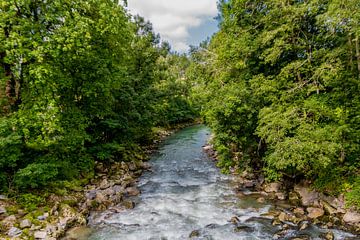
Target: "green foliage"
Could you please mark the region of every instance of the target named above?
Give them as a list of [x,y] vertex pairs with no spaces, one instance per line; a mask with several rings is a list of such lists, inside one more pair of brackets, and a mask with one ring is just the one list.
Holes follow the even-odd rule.
[[347,201],[348,206],[354,206],[358,208],[356,209],[360,209],[360,178],[359,176],[355,178],[348,188],[346,194],[345,192],[345,197]]
[[15,185],[22,189],[34,188],[43,187],[50,183],[49,182],[53,181],[58,178],[59,174],[59,172],[58,168],[55,164],[43,163],[45,164],[38,163],[28,164],[25,168],[18,170],[15,176]]
[[[360,85],[359,31],[360,7],[357,1],[349,1],[344,5],[342,1],[285,1],[275,0],[247,1],[232,0],[220,2],[219,31],[210,40],[191,50],[191,63],[186,76],[194,82],[193,97],[203,105],[200,109],[203,117],[215,134],[214,144],[219,154],[219,164],[225,171],[234,166],[243,169],[263,170],[269,180],[278,180],[285,178],[296,180],[305,178],[314,182],[316,187],[326,192],[336,194],[348,191],[346,196],[354,202],[358,184],[350,179],[358,176],[360,149],[359,135],[360,117],[360,99],[358,94]],[[351,187],[343,187],[348,181]]]
[[170,45],[160,42],[159,36],[155,34],[150,23],[138,16],[132,16],[117,1],[101,0],[83,1],[79,0],[29,1],[25,0],[15,1],[0,0],[0,190],[18,190],[25,191],[53,186],[77,178],[86,178],[93,175],[95,161],[110,163],[114,161],[135,161],[144,157],[140,145],[149,142],[153,136],[151,130],[153,126],[172,124],[193,119],[196,112],[192,107],[189,95],[191,85],[182,78],[189,62],[188,57],[170,53]]
[[38,207],[43,205],[46,203],[45,199],[40,196],[35,195],[30,193],[26,194],[21,194],[16,200],[19,205],[27,211],[29,211],[30,212],[38,209]]

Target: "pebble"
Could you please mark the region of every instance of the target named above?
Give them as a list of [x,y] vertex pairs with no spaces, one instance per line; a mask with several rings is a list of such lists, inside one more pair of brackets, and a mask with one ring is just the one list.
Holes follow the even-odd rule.
[[5,207],[1,206],[0,207],[0,214],[5,214],[7,212]]
[[8,236],[13,237],[14,237],[18,236],[22,234],[22,231],[19,229],[15,227],[11,227],[9,231],[8,232]]
[[29,219],[25,219],[21,221],[20,224],[20,228],[22,229],[26,228],[30,228],[32,224],[30,220]]
[[34,238],[37,239],[45,239],[47,235],[46,231],[36,231],[34,234]]

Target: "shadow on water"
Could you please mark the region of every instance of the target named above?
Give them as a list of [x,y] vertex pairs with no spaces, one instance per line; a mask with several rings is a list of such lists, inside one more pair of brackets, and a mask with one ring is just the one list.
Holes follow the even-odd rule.
[[[93,229],[93,233],[87,239],[94,240],[107,239],[138,240],[143,239],[164,240],[188,239],[191,234],[194,239],[219,239],[223,240],[242,239],[273,239],[274,235],[280,228],[272,225],[271,220],[260,216],[273,207],[268,203],[260,204],[256,202],[254,197],[237,198],[231,183],[232,177],[221,174],[212,160],[207,157],[202,148],[209,138],[210,132],[208,128],[203,125],[196,125],[182,130],[171,136],[161,145],[158,153],[154,154],[151,160],[153,172],[146,173],[141,177],[139,185],[142,194],[133,200],[137,203],[134,209],[118,213],[104,212],[91,214],[89,226]],[[300,232],[295,229],[290,229],[281,239],[291,239],[305,234],[317,240],[322,230],[313,226],[308,232]],[[346,239],[346,232],[334,231],[336,239]],[[230,221],[233,216],[238,216],[240,223],[234,225]],[[106,215],[106,219],[102,216]]]

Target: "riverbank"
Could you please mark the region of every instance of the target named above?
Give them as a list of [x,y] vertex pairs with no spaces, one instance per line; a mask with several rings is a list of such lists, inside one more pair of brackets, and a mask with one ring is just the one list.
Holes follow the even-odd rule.
[[[235,178],[237,192],[240,198],[246,195],[251,195],[255,196],[257,202],[262,203],[270,201],[276,205],[280,206],[265,216],[273,218],[272,224],[275,226],[281,226],[281,230],[273,236],[276,239],[280,239],[290,228],[290,226],[295,227],[300,230],[304,230],[312,224],[316,225],[324,229],[338,229],[351,232],[357,235],[360,235],[360,213],[353,207],[347,205],[343,195],[336,197],[326,195],[313,189],[310,182],[305,181],[301,181],[297,183],[286,181],[267,183],[262,172],[255,173],[233,169],[232,173]],[[218,154],[210,143],[203,147],[204,151],[216,162]],[[335,236],[330,232],[323,235],[323,239],[332,240]],[[308,239],[305,235],[303,239]]]
[[95,162],[95,174],[88,183],[82,186],[70,186],[62,192],[56,189],[56,192],[46,193],[40,193],[43,195],[37,198],[36,195],[29,194],[29,199],[24,199],[25,205],[3,195],[0,195],[0,239],[48,239],[50,240],[62,238],[70,228],[86,225],[88,216],[91,211],[102,211],[109,209],[115,212],[119,212],[130,208],[134,208],[135,204],[128,198],[140,194],[137,184],[137,179],[145,171],[151,171],[151,166],[147,162],[148,157],[157,149],[157,147],[166,137],[183,128],[197,123],[186,123],[177,125],[167,128],[158,128],[154,129],[155,135],[151,144],[141,147],[146,156],[145,158],[140,154],[134,158],[131,162],[116,162],[106,165],[100,162]]

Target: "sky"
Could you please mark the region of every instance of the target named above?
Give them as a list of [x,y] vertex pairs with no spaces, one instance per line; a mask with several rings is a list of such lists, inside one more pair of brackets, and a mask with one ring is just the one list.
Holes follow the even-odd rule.
[[217,31],[217,21],[213,18],[217,16],[217,0],[128,0],[128,8],[133,15],[138,14],[151,22],[156,33],[161,35],[162,40],[168,41],[171,45],[173,50],[180,52],[185,52],[189,49],[189,45],[197,45]]

